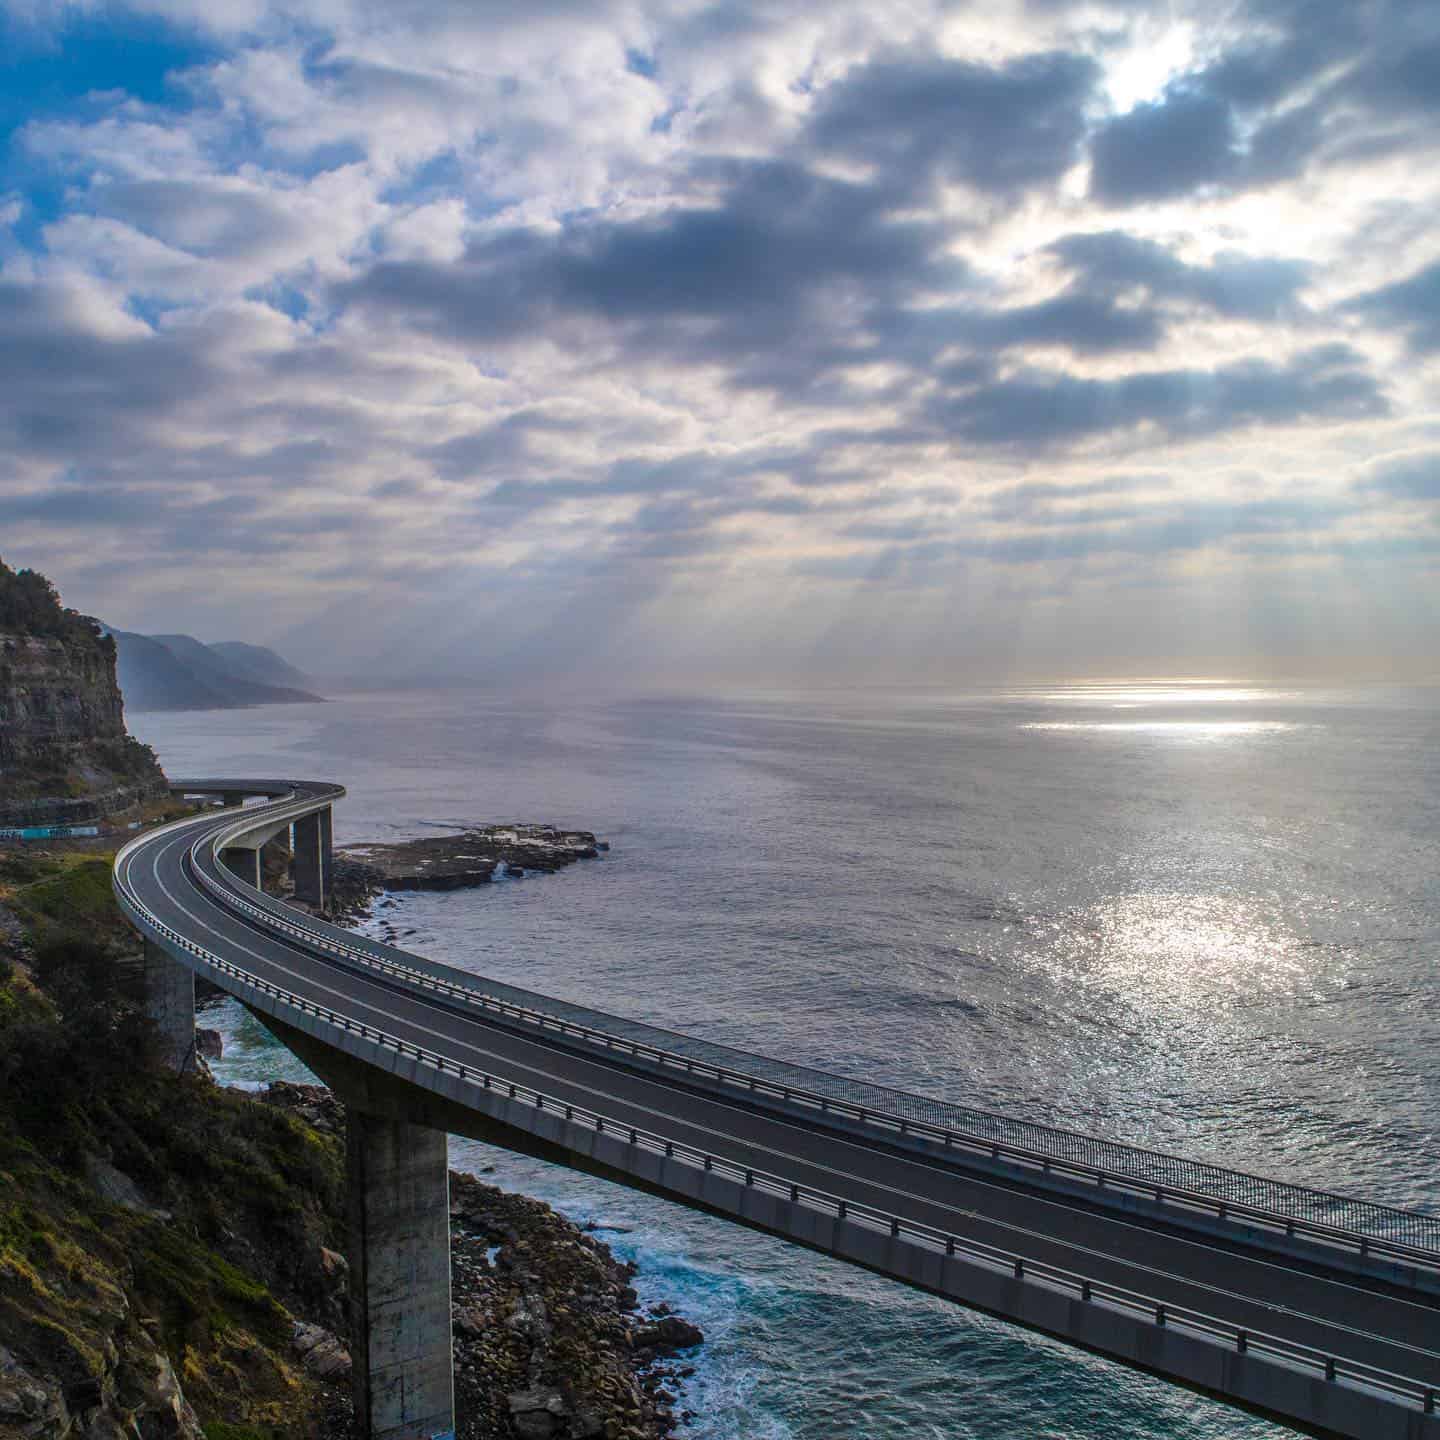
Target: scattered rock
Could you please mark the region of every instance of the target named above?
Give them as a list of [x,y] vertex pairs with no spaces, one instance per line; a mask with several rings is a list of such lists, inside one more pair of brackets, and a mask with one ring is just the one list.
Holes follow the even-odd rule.
[[220,1031],[196,1026],[195,1032],[195,1043],[197,1051],[206,1061],[223,1059],[223,1041]]
[[345,1127],[343,1107],[327,1087],[274,1080],[261,1095],[262,1102],[292,1112],[321,1132],[343,1137]]
[[337,1336],[320,1326],[297,1321],[294,1326],[293,1349],[307,1371],[322,1379],[337,1381],[349,1376],[352,1366],[351,1356]]
[[[679,1349],[699,1342],[700,1332],[669,1312],[638,1314],[633,1263],[617,1261],[604,1243],[539,1202],[496,1189],[469,1175],[451,1174],[452,1260],[456,1377],[463,1440],[512,1435],[525,1440],[589,1440],[606,1435],[625,1440],[661,1440],[675,1434],[674,1395],[662,1385],[676,1383],[674,1372],[655,1363],[667,1342]],[[652,1332],[646,1347],[631,1344],[636,1332]]]
[[0,1346],[0,1433],[22,1440],[41,1440],[65,1433],[70,1424],[69,1410],[62,1393],[44,1384],[27,1370],[8,1350]]

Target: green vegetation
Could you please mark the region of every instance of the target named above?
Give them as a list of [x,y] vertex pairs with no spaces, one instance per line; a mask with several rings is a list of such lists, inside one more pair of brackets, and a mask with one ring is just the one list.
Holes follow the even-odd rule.
[[[197,1077],[177,1079],[156,1065],[151,1029],[137,1005],[137,947],[111,897],[108,855],[0,851],[0,902],[26,926],[28,953],[0,951],[0,1346],[66,1391],[98,1383],[125,1355],[163,1350],[212,1440],[292,1440],[309,1434],[314,1385],[294,1370],[288,1356],[292,1311],[334,1325],[338,1301],[321,1265],[321,1246],[343,1250],[342,1160],[338,1145],[291,1116]],[[117,1172],[143,1195],[143,1205],[123,1205],[103,1199],[96,1174]]]
[[[12,570],[0,558],[0,630],[61,639],[79,639],[91,645],[101,633],[97,622],[63,606],[54,585],[43,575],[30,569]],[[113,641],[107,639],[106,643],[113,654]]]

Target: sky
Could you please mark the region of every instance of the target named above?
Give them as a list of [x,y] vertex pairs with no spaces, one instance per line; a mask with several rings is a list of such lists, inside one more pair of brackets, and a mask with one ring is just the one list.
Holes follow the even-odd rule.
[[866,0],[862,3],[412,0],[142,0],[133,6],[0,0],[0,556],[51,575],[70,604],[122,628],[271,643],[309,670],[382,679],[630,686],[953,685],[1112,674],[1410,680],[1440,677],[1440,12],[1435,0]]

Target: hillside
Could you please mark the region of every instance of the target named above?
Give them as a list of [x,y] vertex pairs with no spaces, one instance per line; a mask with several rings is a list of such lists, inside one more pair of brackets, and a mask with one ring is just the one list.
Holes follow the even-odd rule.
[[319,703],[323,698],[304,688],[307,678],[271,650],[235,641],[209,646],[184,633],[150,636],[110,629],[117,646],[119,684],[131,710],[216,709],[280,703]]
[[306,675],[269,648],[236,641],[215,642],[208,647],[234,674],[260,683],[304,690],[313,683]]
[[166,794],[166,783],[152,752],[126,734],[121,693],[116,681],[116,645],[95,621],[63,606],[51,582],[32,570],[13,571],[0,560],[0,826],[85,823],[138,807]]

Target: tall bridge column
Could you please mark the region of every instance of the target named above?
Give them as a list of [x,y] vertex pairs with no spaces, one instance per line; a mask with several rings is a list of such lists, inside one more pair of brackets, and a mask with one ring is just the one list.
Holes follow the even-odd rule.
[[333,853],[332,810],[329,806],[295,821],[293,828],[293,868],[295,897],[320,907],[325,905],[330,894]]
[[182,1074],[192,1066],[195,1052],[195,995],[194,972],[171,956],[153,941],[145,939],[142,968],[146,1013],[156,1027],[162,1060],[168,1068]]
[[256,888],[261,888],[260,849],[234,846],[224,848],[220,853],[221,863],[239,877]]
[[453,1440],[455,1426],[452,1354],[447,1134],[347,1107],[350,1276],[355,1414],[359,1434],[370,1440]]

